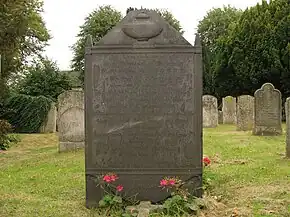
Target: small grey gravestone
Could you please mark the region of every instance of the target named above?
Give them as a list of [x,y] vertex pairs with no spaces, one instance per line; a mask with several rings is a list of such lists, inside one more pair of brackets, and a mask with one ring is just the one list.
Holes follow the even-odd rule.
[[253,129],[254,113],[254,97],[249,95],[241,95],[243,96],[239,96],[237,100],[237,130],[240,131],[250,131]]
[[213,96],[209,95],[205,95],[202,97],[203,103],[203,127],[206,128],[214,128],[218,126],[218,109],[217,98]]
[[84,93],[82,89],[77,88],[70,90],[63,93],[58,97],[58,121],[57,126],[58,124],[59,144],[59,152],[69,151],[78,149],[83,148],[85,143],[85,139],[84,112]]
[[202,50],[199,37],[196,37],[196,43],[194,47],[183,38],[181,34],[172,27],[155,12],[151,10],[138,10],[129,12],[126,17],[96,44],[92,45],[92,39],[88,37],[85,58],[85,87],[86,151],[85,155],[86,163],[86,206],[90,208],[98,206],[98,201],[103,197],[103,191],[95,181],[95,177],[110,172],[116,173],[119,177],[118,181],[124,186],[124,190],[128,196],[136,196],[137,201],[145,201],[160,202],[169,196],[169,192],[160,190],[159,183],[163,177],[176,176],[188,181],[188,188],[195,196],[201,196],[202,176]]
[[222,103],[223,119],[223,123],[226,124],[236,124],[236,98],[231,96],[226,96],[226,97],[222,99]]
[[223,112],[219,110],[218,113],[218,124],[223,124]]
[[279,90],[275,89],[271,83],[266,83],[262,85],[261,89],[256,90],[254,97],[255,97],[254,102],[254,123],[253,134],[256,135],[268,136],[275,135],[282,135],[282,105],[281,94]]
[[290,98],[289,96],[286,100],[285,106],[286,122],[286,158],[290,158]]
[[43,133],[55,133],[56,131],[56,124],[57,114],[57,110],[55,104],[56,103],[52,103],[49,111],[47,115],[47,117],[45,121],[42,125],[40,129],[40,132]]

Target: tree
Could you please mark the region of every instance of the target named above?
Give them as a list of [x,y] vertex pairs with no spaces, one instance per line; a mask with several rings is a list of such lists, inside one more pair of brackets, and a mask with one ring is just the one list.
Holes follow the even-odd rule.
[[210,12],[204,20],[199,24],[199,31],[202,37],[202,41],[204,48],[204,60],[205,74],[204,72],[205,91],[220,97],[228,95],[236,96],[244,94],[253,94],[263,83],[268,82],[273,83],[275,87],[281,91],[284,99],[290,95],[290,16],[290,5],[289,0],[281,0],[269,1],[263,0],[262,2],[253,7],[247,9],[241,13],[231,9],[227,10],[216,9]]
[[19,84],[17,88],[17,93],[33,96],[44,96],[53,100],[56,101],[58,96],[63,92],[72,88],[72,82],[69,77],[65,74],[61,74],[55,63],[48,59],[45,58],[40,61],[36,62],[33,66],[29,67],[29,72],[25,77]]
[[247,9],[243,14],[237,26],[235,28],[227,46],[232,50],[231,54],[229,58],[228,64],[232,69],[235,76],[235,93],[240,93],[245,92],[253,94],[256,89],[260,88],[263,83],[268,82],[273,83],[276,88],[281,90],[282,94],[290,94],[289,82],[290,74],[290,39],[290,5],[289,0],[278,0],[269,2],[263,1],[254,7]]
[[222,62],[224,59],[224,54],[221,49],[223,48],[223,44],[226,41],[235,25],[236,25],[242,14],[242,11],[230,6],[220,8],[215,8],[211,9],[203,19],[199,22],[198,27],[198,33],[200,34],[203,48],[204,74],[204,94],[213,94],[218,95],[216,90],[218,85],[216,81],[217,71],[219,67],[223,64]]
[[[108,5],[109,6],[102,6],[95,10],[86,17],[84,24],[80,27],[80,31],[78,35],[77,34],[78,39],[76,43],[72,47],[73,52],[72,67],[73,71],[77,71],[81,72],[80,75],[81,82],[83,83],[84,77],[84,60],[85,50],[86,36],[91,35],[93,39],[93,43],[96,43],[104,36],[119,22],[120,22],[123,17],[121,13]],[[183,33],[182,28],[179,21],[169,12],[165,10],[153,9],[156,11],[175,28],[179,32]],[[131,7],[127,9],[127,13],[132,10],[138,10]]]
[[[1,9],[0,16],[0,53],[2,57],[2,71],[0,75],[1,89],[5,86],[7,81],[12,73],[17,73],[26,62],[27,58],[33,55],[39,55],[43,50],[44,46],[46,46],[47,42],[50,38],[44,22],[40,14],[43,8],[43,1],[39,0],[19,0],[15,1],[7,0],[0,0]],[[0,97],[4,97],[1,94]]]
[[72,46],[73,53],[72,66],[73,70],[81,72],[80,78],[82,82],[84,78],[84,65],[85,45],[86,39],[88,35],[91,35],[93,39],[93,43],[96,43],[110,30],[122,19],[122,13],[109,6],[102,6],[90,13],[85,19],[84,24],[80,27],[80,31],[77,36],[78,38],[77,42]]

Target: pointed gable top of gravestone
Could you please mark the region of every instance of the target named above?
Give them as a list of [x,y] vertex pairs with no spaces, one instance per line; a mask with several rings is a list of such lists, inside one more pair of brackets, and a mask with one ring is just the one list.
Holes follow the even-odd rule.
[[141,9],[141,10],[130,11],[122,21],[118,24],[101,39],[97,44],[97,46],[126,45],[133,45],[139,42],[147,42],[147,44],[158,45],[168,45],[172,46],[177,45],[187,46],[191,47],[192,45],[176,30],[167,22],[156,12],[152,10]]

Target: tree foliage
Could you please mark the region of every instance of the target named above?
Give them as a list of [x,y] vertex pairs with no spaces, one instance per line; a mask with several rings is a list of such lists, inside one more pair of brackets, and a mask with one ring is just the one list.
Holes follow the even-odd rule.
[[40,129],[43,124],[47,120],[47,116],[52,104],[52,100],[43,96],[37,96],[37,97],[20,94],[11,94],[5,101],[5,106],[7,110],[4,114],[0,114],[0,118],[8,121],[13,127],[14,132],[21,133],[39,133]]
[[72,66],[73,70],[81,72],[80,78],[83,82],[84,76],[84,64],[85,46],[87,35],[91,35],[93,39],[93,43],[96,43],[110,30],[122,19],[122,13],[109,6],[102,6],[96,9],[87,16],[83,25],[81,25],[80,30],[77,36],[78,38],[77,42],[72,46],[73,53]]
[[222,47],[223,49],[223,42],[227,40],[232,30],[238,21],[241,15],[242,15],[242,11],[230,6],[220,8],[214,8],[208,12],[204,19],[199,22],[198,27],[198,32],[201,36],[202,43],[203,49],[204,73],[204,94],[216,94],[216,71],[220,64],[222,64],[223,56]]
[[237,96],[243,94],[253,94],[256,89],[260,88],[263,83],[270,82],[274,84],[276,88],[281,90],[282,94],[289,96],[290,92],[290,62],[290,4],[289,0],[274,0],[269,2],[263,1],[255,6],[247,9],[241,13],[233,8],[223,9],[216,9],[208,13],[206,17],[199,23],[199,29],[204,47],[204,59],[205,73],[204,80],[205,92],[221,97],[228,95]]
[[[89,14],[85,19],[84,24],[80,26],[80,31],[77,36],[78,38],[77,42],[72,46],[73,53],[72,66],[73,70],[81,72],[80,78],[83,83],[84,76],[84,60],[85,50],[86,36],[91,35],[93,39],[93,43],[96,43],[104,36],[123,18],[122,13],[108,5],[106,6],[102,6],[98,8]],[[171,25],[177,30],[183,34],[183,31],[179,21],[173,16],[173,14],[166,10],[154,9]],[[131,7],[127,9],[127,13],[132,10],[138,10]]]
[[58,96],[63,92],[72,88],[72,82],[67,74],[61,74],[55,62],[53,62],[46,58],[44,58],[39,61],[35,62],[32,66],[28,68],[28,72],[23,80],[18,84],[17,89],[17,93],[33,96],[44,96],[53,100],[56,101]]
[[13,73],[17,73],[25,63],[28,57],[35,55],[39,55],[43,50],[44,46],[46,46],[47,42],[50,38],[50,36],[46,28],[41,14],[43,7],[43,0],[0,0],[1,9],[0,16],[0,53],[2,57],[2,71],[0,76],[1,86],[5,85],[9,76]]

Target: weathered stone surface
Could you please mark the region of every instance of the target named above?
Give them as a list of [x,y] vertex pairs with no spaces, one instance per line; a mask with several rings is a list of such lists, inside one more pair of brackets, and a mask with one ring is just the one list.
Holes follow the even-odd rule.
[[223,112],[222,111],[218,111],[218,124],[223,124]]
[[202,150],[202,59],[201,49],[198,39],[195,48],[157,14],[153,11],[140,10],[132,11],[95,46],[91,46],[91,40],[88,40],[85,59],[86,65],[85,82],[86,114],[86,207],[96,207],[103,194],[102,189],[96,185],[94,177],[109,172],[113,172],[119,175],[127,195],[137,195],[137,200],[157,202],[166,198],[169,194],[158,187],[160,179],[166,176],[178,176],[182,179],[189,180],[189,191],[199,187],[199,190],[194,192],[197,196],[201,196]]
[[271,83],[266,83],[262,85],[261,89],[256,90],[254,97],[255,97],[254,102],[254,123],[253,134],[256,135],[268,136],[269,135],[280,135],[282,132],[282,105],[281,94],[279,90],[275,89]]
[[289,96],[286,100],[285,106],[286,122],[286,157],[289,158],[290,158],[290,98]]
[[84,115],[84,92],[80,89],[72,89],[74,90],[67,91],[61,94],[58,98],[58,122],[59,144],[59,152],[74,150],[84,147],[85,138]]
[[56,126],[57,112],[56,108],[55,103],[52,103],[51,107],[48,113],[47,118],[44,124],[41,126],[40,131],[42,133],[55,133],[56,131]]
[[248,131],[253,129],[254,113],[254,97],[249,95],[242,95],[237,98],[237,130],[240,131]]
[[217,98],[213,96],[209,95],[205,95],[202,97],[203,103],[203,127],[208,128],[214,128],[218,126],[218,109]]
[[236,98],[231,96],[228,96],[222,99],[223,122],[225,124],[236,124]]

